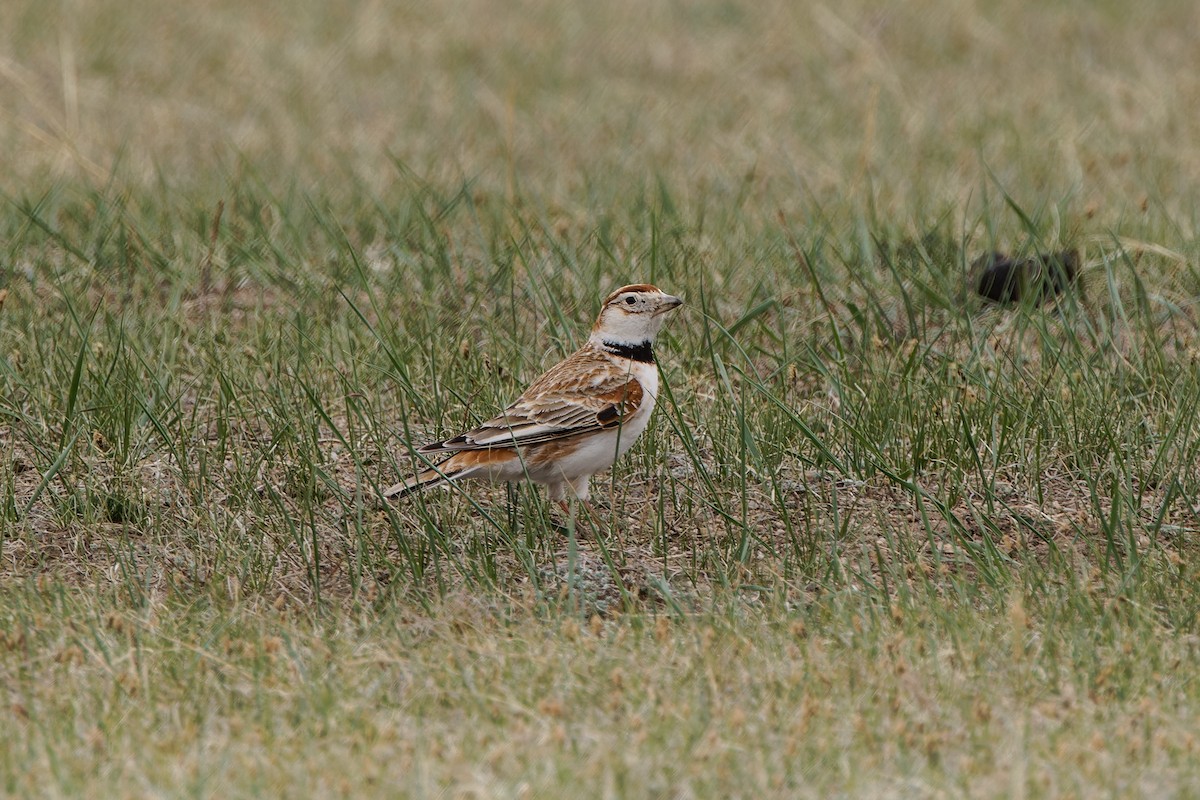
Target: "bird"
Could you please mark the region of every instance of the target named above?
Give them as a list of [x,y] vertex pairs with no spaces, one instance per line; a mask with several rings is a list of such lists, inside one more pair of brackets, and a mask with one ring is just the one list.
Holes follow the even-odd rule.
[[979,274],[977,293],[986,300],[1001,304],[1019,303],[1024,297],[1032,297],[1037,304],[1062,293],[1076,280],[1080,262],[1078,250],[1070,249],[1051,254],[1018,260],[999,252],[986,253],[973,262],[972,269]]
[[[419,447],[416,451],[428,466],[382,492],[385,499],[397,498],[438,485],[471,479],[502,483],[526,480],[547,486],[549,498],[566,511],[574,498],[588,505],[591,476],[612,466],[644,432],[654,411],[659,387],[659,376],[653,345],[669,313],[684,302],[647,283],[624,285],[606,297],[588,339],[577,351],[545,372],[499,415],[464,433]],[[426,457],[445,457],[433,464]]]

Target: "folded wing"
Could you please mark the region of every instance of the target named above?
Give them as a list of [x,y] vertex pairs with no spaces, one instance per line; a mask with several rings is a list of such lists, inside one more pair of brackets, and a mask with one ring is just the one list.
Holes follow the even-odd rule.
[[419,448],[423,453],[521,447],[577,436],[582,436],[619,426],[637,411],[645,396],[641,384],[630,375],[593,376],[581,386],[577,382],[569,387],[546,379],[553,377],[548,374],[501,414],[470,431],[450,439]]

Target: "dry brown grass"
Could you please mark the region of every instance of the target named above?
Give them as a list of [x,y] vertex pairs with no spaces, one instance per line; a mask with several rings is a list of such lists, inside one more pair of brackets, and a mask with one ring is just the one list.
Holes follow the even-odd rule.
[[334,183],[348,171],[379,193],[394,177],[379,164],[389,153],[437,184],[467,177],[481,191],[528,197],[571,218],[588,191],[612,202],[619,192],[653,190],[654,176],[666,176],[685,200],[741,196],[748,209],[860,208],[871,202],[879,215],[903,223],[928,211],[977,202],[986,165],[1032,204],[1065,200],[1064,218],[1092,215],[1111,223],[1135,213],[1145,198],[1174,215],[1189,213],[1192,180],[1198,172],[1200,81],[1191,34],[1200,21],[1191,2],[1155,2],[1133,9],[1077,2],[1036,9],[1022,2],[951,4],[929,0],[882,11],[869,2],[830,6],[771,2],[746,6],[713,2],[651,7],[629,2],[582,5],[526,1],[515,7],[459,0],[434,6],[386,2],[242,4],[218,1],[204,4],[159,3],[153,12],[131,13],[120,3],[9,4],[0,12],[1,140],[7,153],[6,191],[60,177],[105,181],[113,168],[137,186],[163,179],[183,192],[253,174],[270,182]]

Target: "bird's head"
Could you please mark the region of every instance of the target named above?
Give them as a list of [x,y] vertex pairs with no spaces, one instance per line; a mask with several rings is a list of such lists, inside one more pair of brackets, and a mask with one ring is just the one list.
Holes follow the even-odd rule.
[[681,305],[683,301],[648,284],[634,284],[625,286],[615,291],[606,298],[592,333],[592,338],[611,343],[636,344],[653,341],[665,321],[665,314]]

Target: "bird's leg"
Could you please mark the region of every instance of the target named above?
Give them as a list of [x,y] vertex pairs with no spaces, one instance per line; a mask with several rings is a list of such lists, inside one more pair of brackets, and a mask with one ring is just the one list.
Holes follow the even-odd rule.
[[578,546],[576,526],[576,510],[577,498],[572,498],[569,502],[569,511],[567,531],[568,539],[568,573],[567,577],[568,587],[568,603],[571,610],[577,613],[578,609],[575,588],[577,578],[578,556]]
[[516,530],[518,511],[518,486],[513,482],[505,482],[506,498],[506,509],[508,516],[509,526],[511,530]]
[[556,504],[562,513],[558,515],[550,514],[550,522],[552,527],[561,533],[566,533],[568,526],[564,519],[569,520],[570,510],[569,503],[565,500],[560,499],[552,501]]
[[551,524],[559,533],[573,536],[578,529],[576,514],[576,507],[577,499],[573,498],[571,500],[561,499],[553,501],[562,510],[562,518],[551,517]]
[[574,512],[573,508],[582,508],[585,513],[581,515],[575,514],[574,521],[577,529],[584,527],[581,523],[586,522],[586,526],[592,533],[599,535],[602,530],[602,521],[593,504],[588,500],[584,500],[574,497],[569,500],[560,500],[556,502],[569,519]]
[[571,501],[580,504],[584,508],[591,531],[598,537],[602,530],[601,521],[589,499],[590,495],[589,485],[591,476],[582,476],[569,482]]

